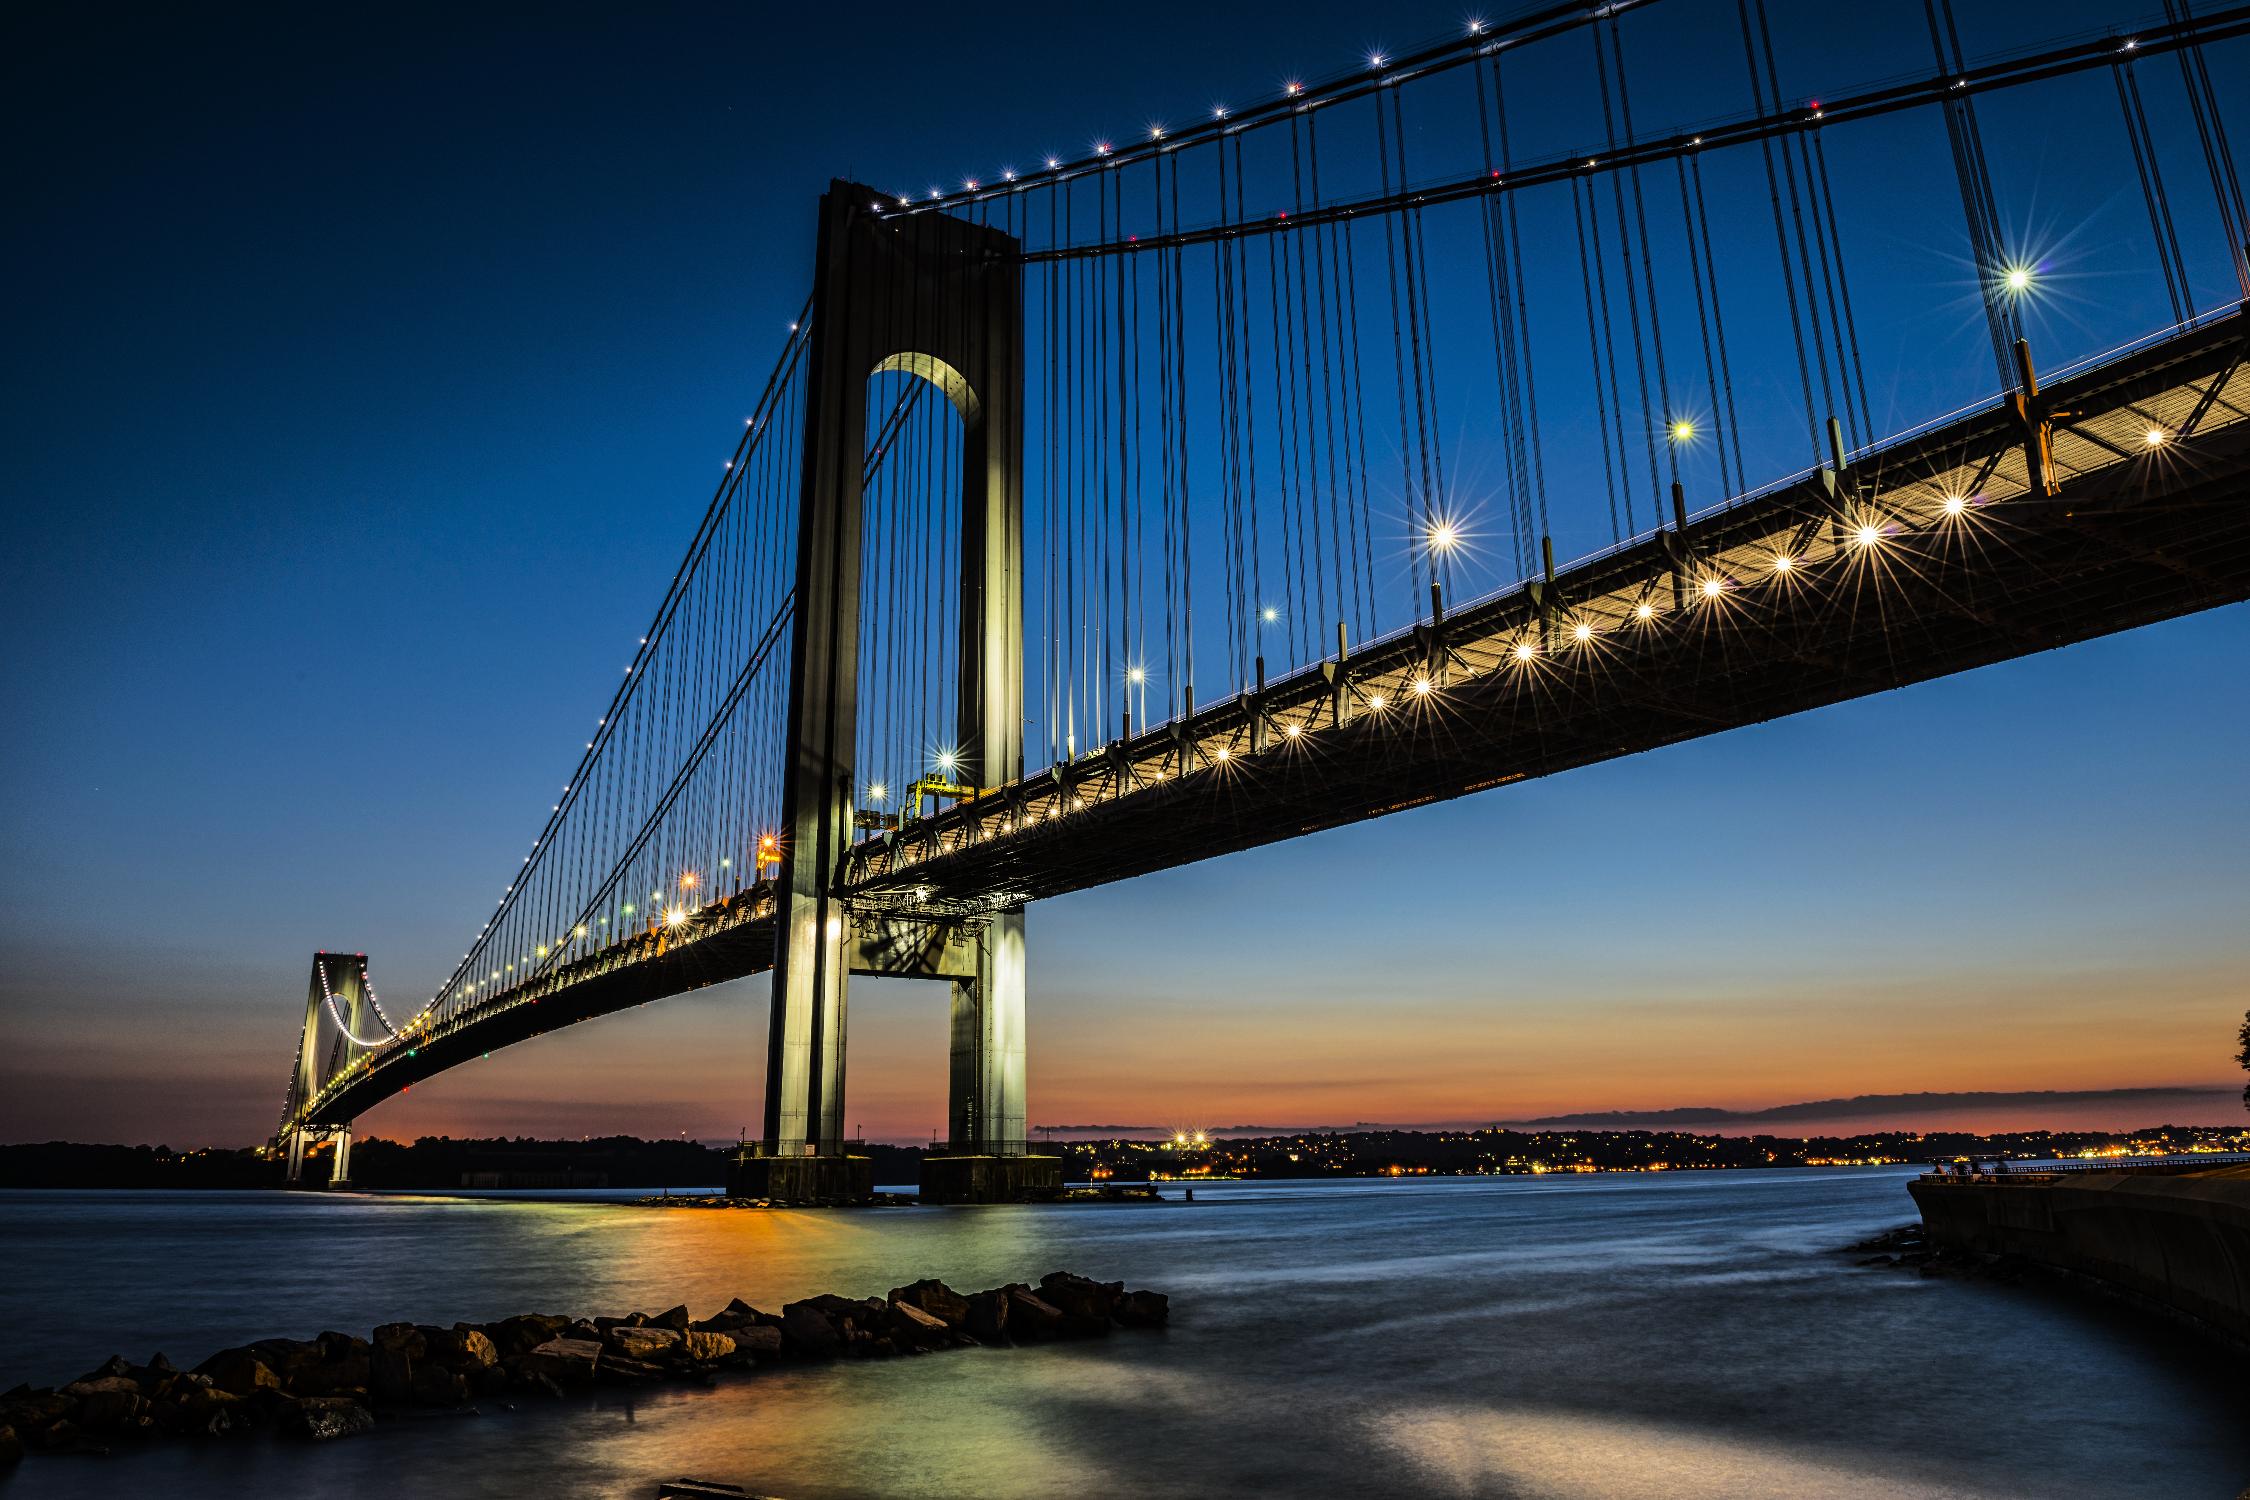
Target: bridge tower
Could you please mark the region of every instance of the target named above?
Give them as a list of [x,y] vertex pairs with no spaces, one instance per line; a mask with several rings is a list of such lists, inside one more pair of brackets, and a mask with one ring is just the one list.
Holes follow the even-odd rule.
[[[355,1038],[369,1036],[373,1029],[365,955],[315,953],[298,1059],[292,1078],[275,1144],[285,1153],[287,1184],[301,1186],[306,1151],[324,1139],[335,1146],[329,1187],[349,1187],[352,1121],[315,1121],[304,1118],[306,1106],[318,1093],[323,1084],[351,1059]],[[330,1010],[334,1021],[324,1046],[321,1015]]]
[[1023,344],[1019,242],[994,229],[936,213],[881,219],[874,190],[835,180],[820,205],[808,370],[782,823],[784,832],[762,1141],[730,1174],[730,1193],[791,1199],[864,1197],[871,1189],[871,1164],[845,1153],[846,980],[854,972],[950,982],[949,1156],[925,1171],[925,1199],[1010,1198],[1060,1182],[1059,1160],[1026,1155],[1023,914],[1021,908],[961,922],[925,913],[852,911],[838,889],[853,835],[868,381],[881,372],[900,371],[931,382],[962,422],[960,625],[956,779],[990,789],[1022,775],[1022,520]]

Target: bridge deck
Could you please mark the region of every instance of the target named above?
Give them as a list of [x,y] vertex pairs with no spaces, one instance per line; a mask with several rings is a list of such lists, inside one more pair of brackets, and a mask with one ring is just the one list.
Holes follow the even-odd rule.
[[[1339,714],[1331,661],[857,846],[842,877],[856,911],[904,920],[967,918],[1936,677],[2250,598],[2250,369],[2244,369],[2244,318],[2237,312],[2054,384],[2045,395],[2073,417],[2055,433],[2059,496],[2032,494],[2019,427],[1997,406],[1861,455],[1837,496],[1817,477],[1765,490],[1692,520],[1683,537],[1653,534],[1559,573],[1543,621],[1532,589],[1519,587],[1449,614],[1440,633],[1415,631],[1353,650]],[[773,888],[762,883],[699,910],[678,926],[610,944],[367,1054],[314,1098],[306,1123],[344,1122],[417,1080],[547,1030],[772,967]]]
[[1520,586],[1448,617],[1435,665],[1428,636],[1403,634],[1352,655],[1342,716],[1320,666],[979,799],[856,848],[845,882],[859,908],[915,916],[962,916],[1017,905],[1888,689],[2250,597],[2250,423],[2243,317],[2236,313],[2055,385],[2043,394],[2074,417],[2054,435],[2059,497],[2031,494],[2020,426],[1994,407],[1862,456],[1841,501],[1816,477],[1761,493],[1690,521],[1683,541],[1650,535],[1559,574],[1545,630],[1531,591]]

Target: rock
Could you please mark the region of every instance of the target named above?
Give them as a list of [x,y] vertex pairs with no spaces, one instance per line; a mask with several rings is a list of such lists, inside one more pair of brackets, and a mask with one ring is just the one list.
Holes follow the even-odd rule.
[[736,1343],[728,1333],[690,1330],[681,1336],[686,1357],[692,1361],[703,1363],[715,1363],[732,1358],[736,1351]]
[[395,1322],[378,1326],[373,1330],[371,1341],[374,1347],[400,1349],[417,1359],[427,1352],[425,1329],[411,1323]]
[[194,1436],[221,1436],[240,1424],[238,1410],[243,1398],[214,1387],[191,1388],[170,1410],[175,1414],[167,1422],[175,1431]]
[[118,1379],[115,1383],[124,1386],[122,1390],[106,1389],[93,1392],[80,1401],[73,1417],[77,1424],[86,1431],[107,1434],[125,1433],[152,1424],[151,1403],[140,1394],[136,1384],[129,1380]]
[[893,1304],[911,1305],[957,1329],[965,1329],[968,1323],[970,1306],[968,1299],[955,1292],[940,1280],[923,1279],[904,1287],[892,1289],[887,1298]]
[[402,1344],[378,1342],[371,1351],[369,1388],[376,1402],[401,1405],[412,1400],[416,1367],[413,1357]]
[[452,1329],[426,1329],[425,1340],[430,1360],[449,1369],[479,1369],[496,1364],[499,1354],[491,1338],[480,1329],[468,1324],[456,1324]]
[[943,1318],[937,1317],[911,1302],[894,1300],[890,1305],[891,1321],[888,1335],[895,1347],[911,1349],[934,1349],[947,1347],[955,1341],[955,1333]]
[[798,1302],[784,1306],[780,1330],[785,1347],[794,1355],[804,1358],[829,1358],[836,1354],[844,1342],[842,1333],[830,1318],[810,1302]]
[[971,1335],[981,1344],[996,1346],[1008,1343],[1009,1299],[1003,1290],[992,1290],[972,1294],[968,1299],[969,1309],[967,1325]]
[[24,1443],[12,1426],[0,1424],[0,1474],[6,1473],[21,1461],[26,1451]]
[[197,1373],[207,1375],[215,1388],[245,1399],[258,1389],[279,1389],[280,1380],[271,1368],[248,1349],[230,1349],[222,1352],[198,1367]]
[[620,1325],[609,1329],[605,1342],[607,1347],[626,1359],[647,1362],[665,1361],[679,1356],[684,1335],[668,1327],[653,1325]]
[[1067,1320],[1062,1312],[1026,1287],[1017,1285],[1007,1289],[1009,1333],[1020,1342],[1031,1342],[1060,1337],[1066,1332]]
[[92,1395],[108,1393],[139,1394],[141,1387],[137,1380],[121,1375],[84,1377],[64,1387],[61,1393],[81,1401]]
[[602,1353],[602,1346],[597,1341],[557,1337],[542,1343],[521,1356],[521,1370],[526,1373],[545,1376],[560,1385],[583,1384],[591,1382]]
[[731,1332],[735,1329],[763,1325],[778,1325],[778,1317],[763,1312],[738,1298],[733,1299],[718,1313],[700,1323],[691,1324],[690,1328],[698,1328],[714,1331]]
[[1121,1326],[1151,1328],[1166,1326],[1168,1319],[1168,1298],[1163,1294],[1146,1290],[1128,1291],[1121,1297],[1113,1310],[1112,1315]]
[[255,1341],[246,1347],[273,1371],[284,1390],[298,1389],[309,1373],[325,1360],[325,1351],[318,1341],[270,1338]]
[[451,1406],[465,1404],[469,1397],[469,1386],[464,1373],[431,1363],[425,1363],[415,1366],[410,1385],[411,1397],[416,1404],[427,1406]]
[[1101,1283],[1059,1270],[1042,1278],[1039,1295],[1064,1315],[1063,1335],[1067,1337],[1105,1337],[1111,1330],[1111,1312],[1124,1293],[1123,1283]]
[[556,1315],[519,1315],[488,1326],[487,1331],[502,1359],[510,1359],[523,1355],[538,1345],[563,1334],[569,1323],[567,1318]]
[[674,1307],[649,1320],[652,1325],[684,1332],[688,1329],[690,1320],[687,1307],[683,1304]]
[[120,1355],[113,1355],[101,1365],[79,1378],[71,1384],[84,1384],[104,1379],[131,1378],[135,1373],[135,1367]]
[[358,1403],[342,1397],[312,1397],[300,1401],[287,1415],[282,1424],[283,1430],[291,1435],[311,1441],[325,1441],[363,1434],[373,1429],[375,1422],[373,1413]]
[[610,1355],[602,1358],[597,1372],[602,1380],[616,1383],[637,1385],[652,1384],[664,1379],[669,1374],[665,1368],[655,1364],[620,1356]]
[[783,1351],[784,1337],[780,1327],[761,1324],[738,1327],[727,1335],[734,1344],[737,1359],[778,1358]]

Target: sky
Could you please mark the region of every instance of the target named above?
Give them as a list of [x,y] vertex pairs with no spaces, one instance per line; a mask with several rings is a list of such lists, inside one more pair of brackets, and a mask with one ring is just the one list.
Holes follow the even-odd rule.
[[[0,1138],[250,1144],[273,1128],[315,948],[367,951],[385,997],[429,995],[487,910],[669,577],[809,281],[814,202],[830,178],[930,184],[1206,109],[1454,31],[1456,7],[1309,5],[1079,10],[753,7],[16,8],[0,43],[11,213],[0,622],[8,632],[0,742]],[[1045,904],[1030,912],[1031,1112],[1035,1122],[1326,1123],[1516,1119],[1588,1109],[1749,1108],[1866,1093],[2223,1086],[2250,989],[2250,808],[2241,791],[2250,610],[2239,606]],[[766,985],[754,978],[542,1037],[379,1106],[372,1133],[733,1135],[759,1118]],[[2003,218],[2052,250],[2059,292],[2032,332],[2061,358],[2090,353],[2164,321],[2132,180],[2095,168],[2126,149],[2094,92],[2084,112],[1992,107]],[[1928,217],[1855,236],[1880,426],[1904,425],[1976,395],[1981,328],[1961,313],[1958,201],[1936,193]],[[930,985],[854,983],[847,1118],[871,1138],[921,1139],[944,1118],[945,993]],[[1856,84],[1918,66],[1904,2],[1830,22],[1784,7],[1784,65]],[[1970,53],[2095,30],[2153,8],[2090,3],[1974,7]],[[1665,76],[1694,82],[1740,61],[1691,25],[1699,0],[1681,6]],[[1880,145],[1837,140],[1846,182],[1911,177]],[[2212,51],[2221,98],[2250,98],[2250,43]],[[2222,301],[2224,259],[2197,250],[2201,301]]]

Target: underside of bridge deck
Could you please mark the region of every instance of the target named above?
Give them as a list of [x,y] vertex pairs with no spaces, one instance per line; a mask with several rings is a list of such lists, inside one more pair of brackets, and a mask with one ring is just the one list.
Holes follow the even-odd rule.
[[1116,881],[1965,670],[2250,597],[2250,437],[2239,317],[2049,391],[2052,408],[2077,414],[2054,433],[2058,492],[2039,494],[2027,476],[2020,429],[2001,411],[1970,418],[1862,460],[1834,488],[1819,477],[1692,521],[1680,542],[1661,534],[1562,573],[1543,613],[1529,591],[1510,592],[1447,619],[1440,635],[1401,636],[1347,662],[1341,706],[1333,677],[1309,672],[979,800],[857,851],[850,890],[860,908],[939,917],[972,914]]

